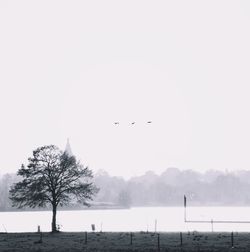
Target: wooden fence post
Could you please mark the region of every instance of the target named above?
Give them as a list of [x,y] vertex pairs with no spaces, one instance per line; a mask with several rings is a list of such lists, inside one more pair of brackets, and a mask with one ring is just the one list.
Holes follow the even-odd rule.
[[231,234],[231,247],[234,248],[234,235],[232,231]]
[[157,219],[155,219],[155,234],[157,231]]
[[157,236],[157,240],[158,242],[157,241],[158,251],[160,251],[160,234],[158,232]]
[[85,232],[85,244],[87,244],[87,232]]

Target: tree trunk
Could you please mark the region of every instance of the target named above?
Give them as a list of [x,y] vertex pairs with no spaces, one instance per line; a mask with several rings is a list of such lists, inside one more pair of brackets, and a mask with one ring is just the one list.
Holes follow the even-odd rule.
[[56,216],[57,206],[55,205],[52,206],[53,208],[52,223],[52,232],[57,232],[56,223]]

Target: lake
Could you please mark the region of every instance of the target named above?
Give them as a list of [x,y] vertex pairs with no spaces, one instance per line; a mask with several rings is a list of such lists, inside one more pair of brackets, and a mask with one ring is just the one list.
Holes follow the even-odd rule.
[[[130,209],[100,210],[59,211],[57,215],[57,223],[61,225],[61,231],[91,231],[91,224],[95,224],[96,231],[155,231],[155,226],[157,231],[211,231],[212,228],[210,223],[184,223],[184,207],[135,207]],[[49,211],[34,211],[32,212],[0,212],[0,232],[32,232],[37,231],[37,226],[40,225],[42,231],[50,231],[51,225],[51,219],[52,213]],[[187,207],[187,220],[223,220],[246,221],[250,221],[250,207]],[[250,224],[237,224],[228,223],[224,224],[213,224],[214,231],[250,231]]]

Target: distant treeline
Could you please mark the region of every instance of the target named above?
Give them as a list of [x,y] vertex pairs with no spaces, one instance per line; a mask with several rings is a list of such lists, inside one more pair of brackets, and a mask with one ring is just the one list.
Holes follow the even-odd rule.
[[[142,206],[179,206],[183,204],[183,195],[187,195],[188,204],[193,205],[243,205],[250,205],[250,171],[238,171],[237,173],[229,172],[223,172],[211,170],[205,173],[201,173],[190,170],[181,171],[176,168],[169,168],[159,175],[157,175],[150,170],[143,175],[126,180],[121,177],[110,176],[106,171],[100,171],[95,174],[94,181],[96,185],[101,189],[95,198],[93,204],[94,207],[119,207]],[[0,211],[14,210],[9,199],[9,188],[14,182],[18,181],[18,177],[13,174],[4,174],[0,180]],[[79,208],[82,206],[76,205],[72,205],[68,208]]]

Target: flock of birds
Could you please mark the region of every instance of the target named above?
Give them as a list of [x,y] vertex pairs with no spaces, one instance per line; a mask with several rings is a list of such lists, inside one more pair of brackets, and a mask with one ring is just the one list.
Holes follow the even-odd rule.
[[[115,125],[119,125],[121,123],[119,122],[114,122]],[[150,124],[152,123],[152,121],[148,121],[145,123]],[[133,125],[137,122],[132,122],[129,124]]]

